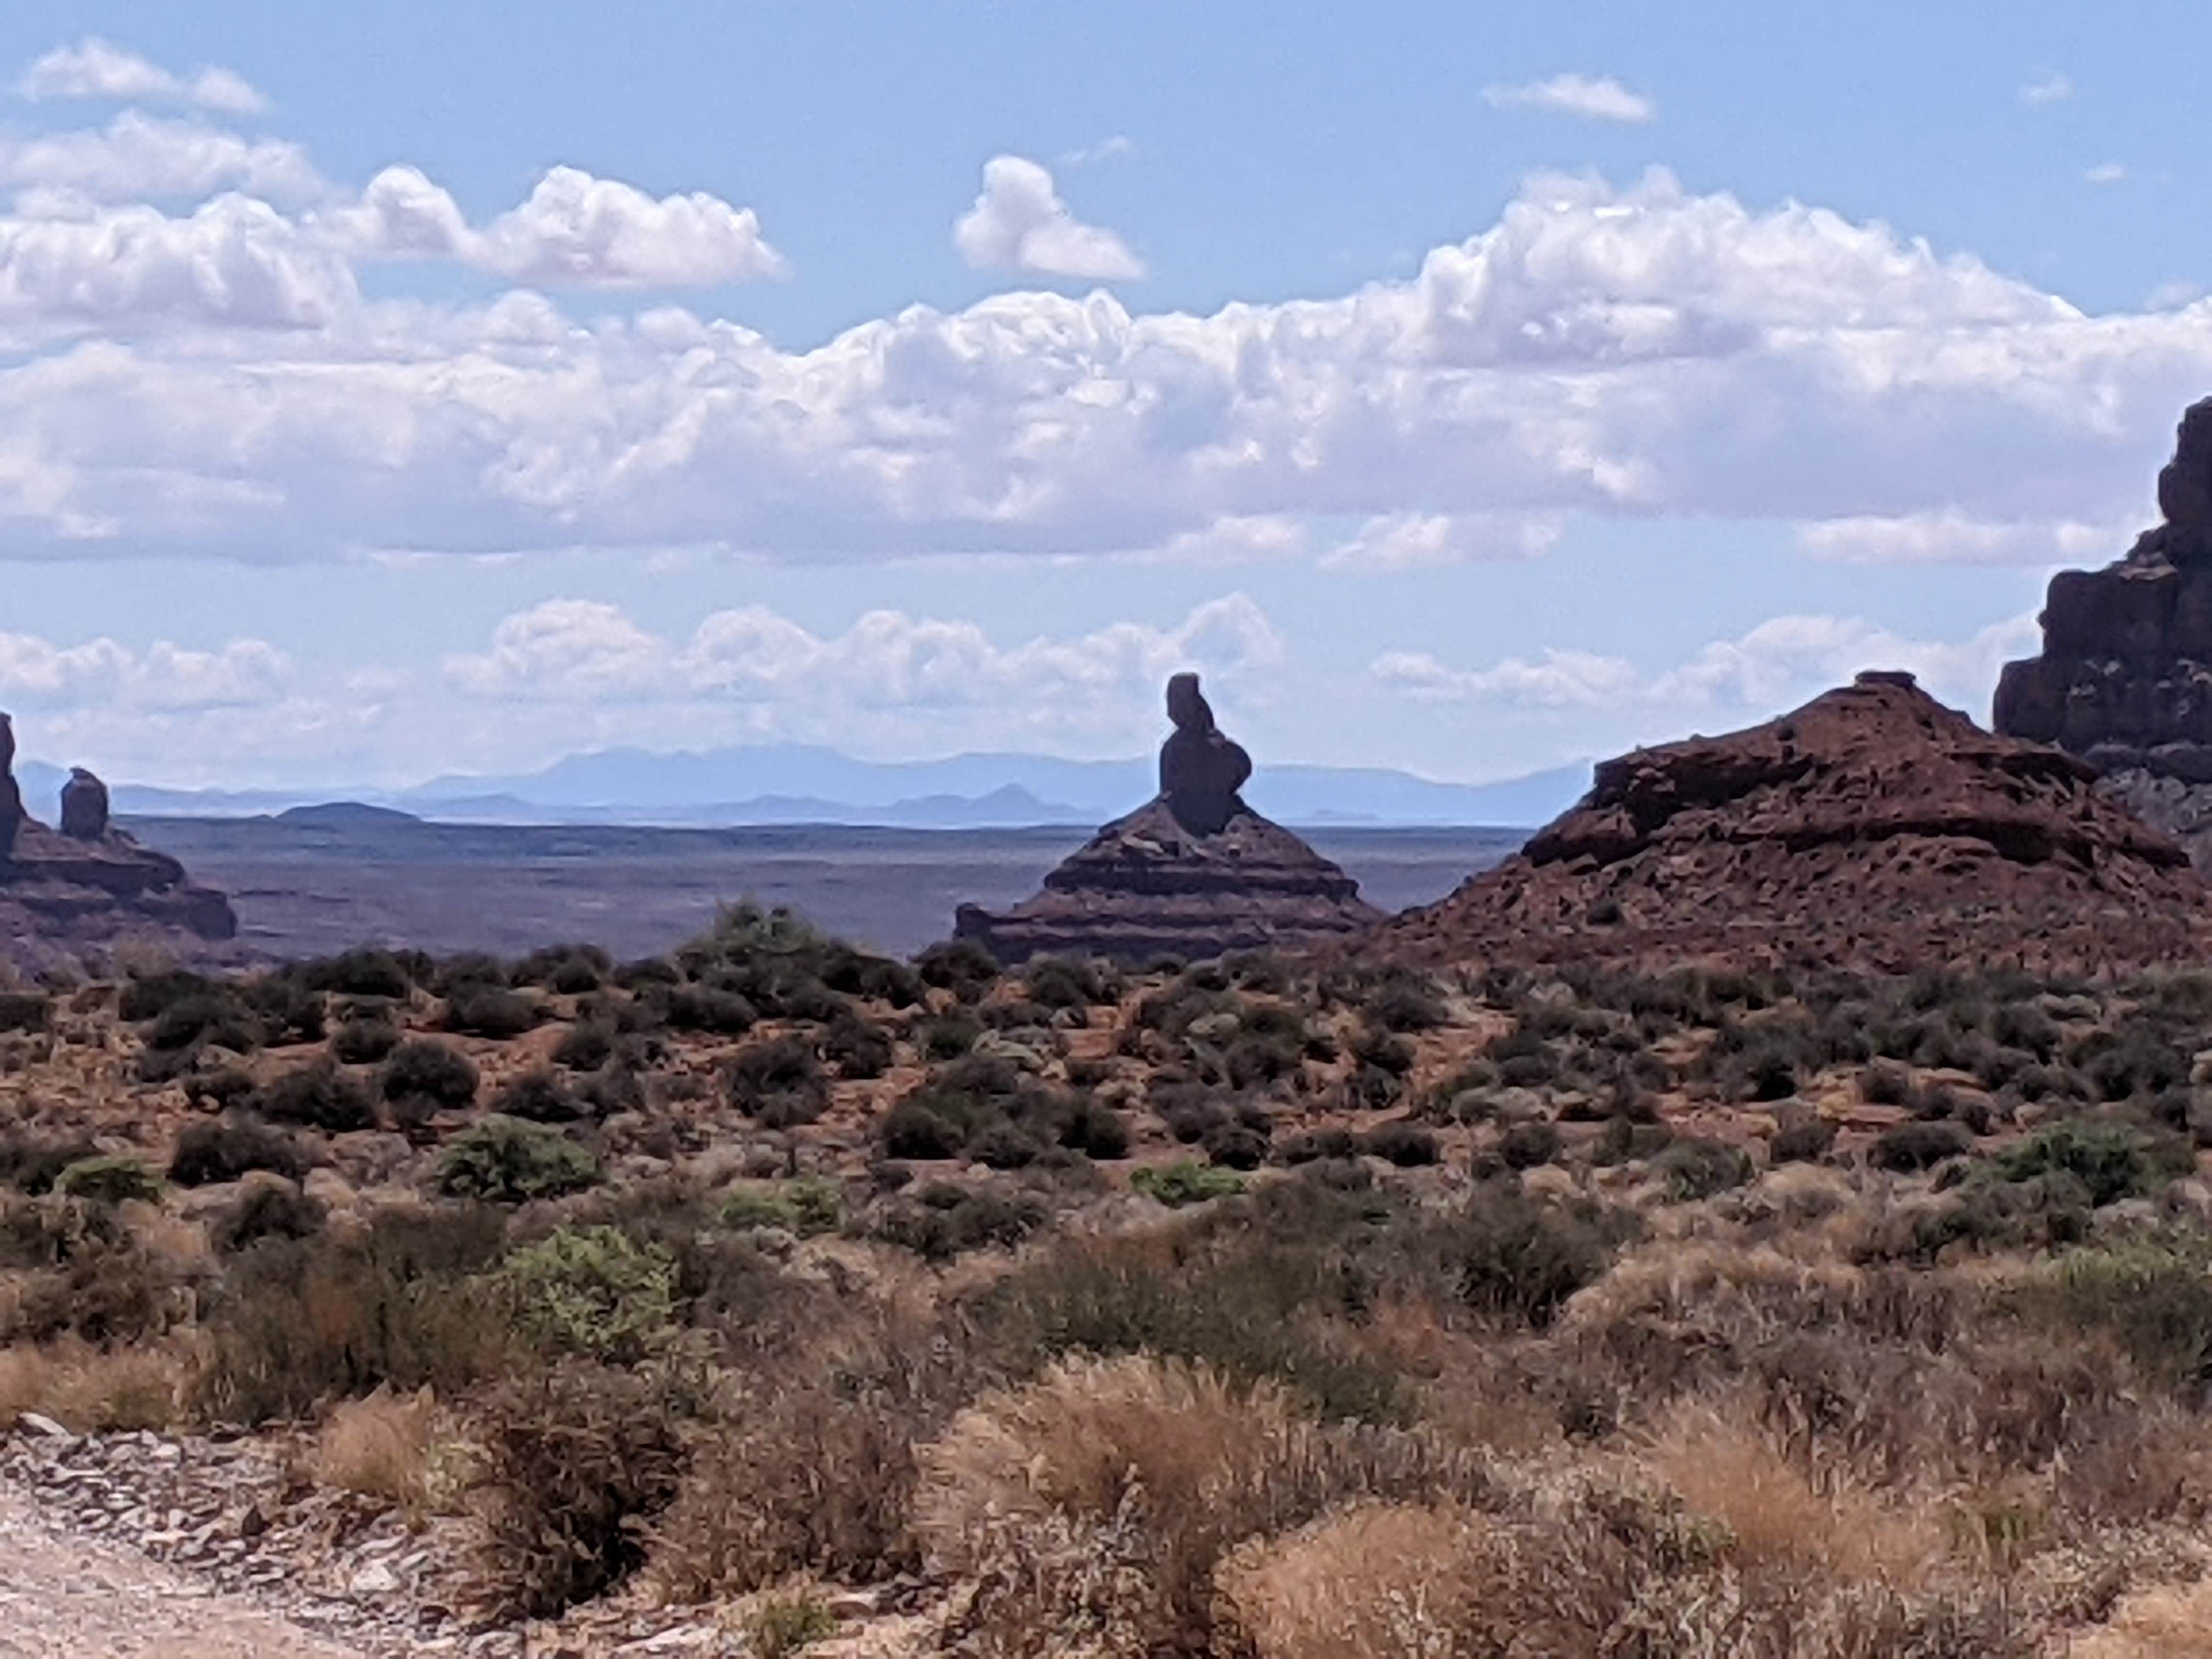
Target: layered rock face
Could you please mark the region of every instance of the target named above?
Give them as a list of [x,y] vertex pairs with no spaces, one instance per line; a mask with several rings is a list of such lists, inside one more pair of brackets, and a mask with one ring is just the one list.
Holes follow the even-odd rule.
[[1949,964],[2122,967],[2200,958],[2212,942],[2212,896],[2179,848],[2099,793],[2091,766],[2057,749],[1992,734],[1920,691],[1908,675],[1869,673],[1779,719],[1736,733],[1635,751],[1598,766],[1591,793],[1505,863],[1475,878],[1439,904],[1408,913],[1376,936],[1376,950],[1427,961],[1562,963],[1591,959],[1650,968],[1689,962],[1844,967],[1892,972]]
[[2086,759],[2104,775],[2103,788],[2157,826],[2185,838],[2202,871],[2212,867],[2212,398],[2191,406],[2179,424],[2175,456],[2160,474],[2157,495],[2165,521],[2141,537],[2125,557],[2099,571],[2063,571],[2052,579],[2043,617],[2044,649],[2039,656],[2005,665],[1996,696],[1992,722],[2001,732],[2057,744]]
[[1360,933],[1382,921],[1382,913],[1359,899],[1356,882],[1293,834],[1250,810],[1238,793],[1252,774],[1249,755],[1218,731],[1195,674],[1178,674],[1169,682],[1167,702],[1175,729],[1160,752],[1160,794],[1139,810],[1108,825],[1047,876],[1041,893],[1004,913],[962,905],[956,917],[956,937],[979,943],[1006,963],[1043,954],[1097,955],[1135,963],[1171,954],[1194,960],[1238,950],[1310,944]]
[[2187,410],[2178,430],[2175,455],[2159,475],[2158,496],[2165,522],[2143,534],[2124,558],[2100,571],[2063,571],[2052,579],[2042,620],[2045,641],[2041,656],[2006,665],[1996,696],[1993,720],[2001,732],[2061,745],[2107,770],[2138,766],[2193,782],[2212,782],[2212,398]]
[[7,716],[0,715],[0,954],[21,968],[37,969],[67,962],[83,963],[125,942],[152,945],[186,961],[232,956],[217,948],[237,935],[237,919],[222,892],[191,883],[178,860],[143,846],[109,823],[106,787],[90,773],[76,768],[64,792],[62,830],[51,830],[27,814],[13,774],[14,736]]

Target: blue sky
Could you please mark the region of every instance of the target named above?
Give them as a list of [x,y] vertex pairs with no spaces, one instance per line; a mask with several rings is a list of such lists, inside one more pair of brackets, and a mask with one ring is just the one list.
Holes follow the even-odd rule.
[[1864,665],[1903,663],[1978,714],[1999,660],[2027,648],[2048,572],[2124,551],[2184,402],[2212,388],[2212,220],[2185,159],[2205,152],[2200,17],[2179,6],[1487,6],[1483,5],[58,5],[0,23],[0,691],[31,753],[159,783],[403,782],[449,769],[514,770],[609,742],[672,748],[791,737],[879,757],[994,748],[1126,755],[1153,741],[1159,679],[1191,663],[1259,759],[1381,763],[1476,781],[1763,717]]

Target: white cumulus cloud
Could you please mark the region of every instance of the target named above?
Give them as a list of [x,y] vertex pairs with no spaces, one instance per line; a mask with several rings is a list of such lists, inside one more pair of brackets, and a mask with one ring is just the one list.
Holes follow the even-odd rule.
[[1372,677],[1394,689],[1422,701],[1488,702],[1546,708],[1601,708],[1617,703],[1633,693],[1639,681],[1633,667],[1623,659],[1578,650],[1547,650],[1538,659],[1509,658],[1485,670],[1453,670],[1429,653],[1398,651],[1382,653],[1370,666]]
[[87,36],[74,44],[60,46],[38,58],[22,73],[15,86],[19,95],[30,100],[94,99],[185,103],[228,112],[249,113],[264,109],[267,101],[257,89],[232,70],[205,66],[184,76],[178,74],[97,36]]
[[106,708],[148,712],[208,708],[265,702],[280,693],[292,672],[287,654],[263,640],[237,640],[215,650],[192,649],[163,641],[139,651],[104,637],[73,646],[58,646],[38,635],[0,631],[0,696],[14,704],[40,708]]
[[2075,89],[2070,79],[2064,73],[2053,71],[2039,76],[2023,83],[2018,90],[2021,101],[2033,107],[2045,107],[2071,100]]
[[102,201],[140,201],[185,197],[198,198],[226,187],[281,201],[313,199],[329,188],[297,144],[276,139],[252,139],[190,119],[175,121],[125,109],[106,128],[0,139],[0,182],[12,186],[70,192]]
[[548,171],[525,202],[478,229],[471,228],[452,196],[413,167],[394,166],[374,176],[356,205],[329,214],[324,221],[342,246],[361,257],[446,258],[520,282],[546,287],[697,287],[788,275],[788,264],[762,234],[756,214],[702,191],[655,198],[632,185],[563,166]]
[[1625,124],[1638,124],[1650,121],[1658,113],[1655,101],[1612,77],[1565,72],[1544,79],[1520,84],[1495,84],[1484,88],[1483,97],[1495,108],[1523,108]]
[[985,164],[982,192],[954,227],[954,244],[969,265],[980,269],[1000,269],[1035,275],[1103,281],[1137,280],[1147,274],[1144,264],[1114,232],[1079,222],[1059,195],[1050,172],[1036,161],[1002,154]]

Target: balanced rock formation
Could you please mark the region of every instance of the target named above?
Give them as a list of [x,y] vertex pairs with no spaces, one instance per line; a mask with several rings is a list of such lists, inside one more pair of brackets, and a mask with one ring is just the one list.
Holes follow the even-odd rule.
[[63,835],[81,841],[100,841],[109,830],[110,805],[108,793],[103,781],[85,768],[74,767],[60,794],[60,830]]
[[1996,696],[1992,723],[2002,732],[2059,745],[2098,768],[2106,792],[2189,847],[2201,871],[2212,875],[2212,398],[2189,408],[2179,428],[2175,455],[2158,477],[2158,499],[2164,522],[2143,534],[2124,558],[2099,571],[2063,571],[2051,579],[2043,617],[2044,647],[2040,656],[2006,665]]
[[91,966],[118,944],[155,946],[184,961],[228,960],[238,953],[220,948],[237,934],[237,919],[222,892],[191,883],[179,860],[143,846],[109,823],[107,789],[92,773],[76,768],[63,793],[62,830],[51,830],[27,813],[13,773],[14,737],[7,715],[0,714],[0,957],[33,971],[66,962]]
[[1640,750],[1598,765],[1591,793],[1506,862],[1474,878],[1443,902],[1402,915],[1376,939],[1376,951],[1431,962],[1561,963],[1590,960],[1647,968],[1689,963],[1840,967],[1879,971],[2011,962],[2031,967],[2128,967],[2202,957],[2212,945],[2212,895],[2177,846],[2096,792],[2093,768],[2058,749],[1992,734],[1923,693],[1907,674],[1866,673],[1785,716],[1736,733]]
[[1218,731],[1195,674],[1182,673],[1169,681],[1166,705],[1175,728],[1160,753],[1160,793],[1144,807],[1108,825],[1047,876],[1041,893],[1003,913],[963,904],[956,915],[956,937],[980,944],[1009,964],[1041,954],[1075,954],[1140,963],[1168,954],[1196,960],[1237,950],[1310,944],[1362,933],[1382,921],[1382,913],[1359,898],[1356,881],[1294,834],[1252,811],[1239,793],[1253,769],[1247,752]]

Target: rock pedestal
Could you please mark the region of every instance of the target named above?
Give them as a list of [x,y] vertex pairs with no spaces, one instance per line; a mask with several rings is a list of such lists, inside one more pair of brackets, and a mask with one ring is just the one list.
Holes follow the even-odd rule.
[[1359,899],[1356,881],[1292,833],[1250,810],[1238,793],[1252,771],[1249,756],[1218,730],[1194,674],[1178,674],[1168,684],[1168,710],[1176,727],[1160,751],[1161,794],[1134,812],[1108,825],[1047,876],[1041,893],[1003,913],[962,905],[956,917],[956,937],[981,944],[1006,963],[1045,954],[1095,955],[1137,964],[1169,955],[1195,960],[1238,950],[1306,945],[1361,933],[1382,921],[1382,913]]
[[2001,732],[2057,745],[2087,760],[2104,775],[2100,787],[2158,827],[2183,837],[2201,870],[2212,871],[2212,398],[2186,410],[2178,431],[2175,455],[2158,477],[2158,499],[2164,522],[2143,534],[2124,558],[2099,571],[2063,571],[2051,579],[2043,617],[2044,646],[2039,656],[2005,665],[1996,696],[1992,722]]
[[238,921],[224,894],[191,882],[179,861],[140,844],[109,823],[107,789],[92,773],[76,768],[63,793],[61,830],[57,832],[28,816],[12,773],[15,739],[7,716],[0,714],[0,828],[6,850],[0,860],[0,957],[32,969],[98,955],[125,941],[152,945],[188,961],[223,954],[210,948],[235,939]]
[[1474,878],[1445,901],[1400,917],[1372,942],[1375,952],[1427,961],[1559,963],[1601,961],[1642,969],[1695,962],[1836,967],[1885,971],[2013,962],[2031,967],[2122,967],[2201,959],[2212,945],[2212,895],[2179,847],[2098,793],[2093,767],[2057,749],[1992,734],[1920,691],[1908,675],[1872,673],[1759,727],[1633,752],[1599,765],[1590,794],[1504,863]]

